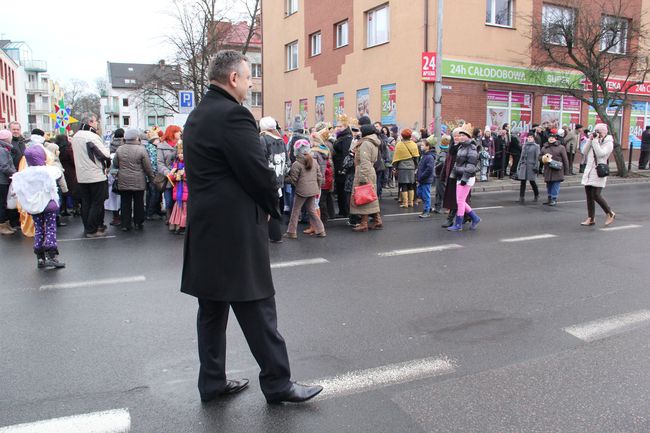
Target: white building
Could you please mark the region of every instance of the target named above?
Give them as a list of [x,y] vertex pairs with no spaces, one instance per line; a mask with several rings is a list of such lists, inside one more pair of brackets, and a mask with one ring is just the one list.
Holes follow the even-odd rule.
[[158,126],[162,128],[172,123],[178,102],[177,89],[180,89],[180,74],[176,65],[166,65],[163,60],[156,64],[143,64],[107,62],[107,88],[101,92],[101,112],[103,128],[107,132],[111,132],[118,128],[127,128],[132,127],[145,130],[153,126]]

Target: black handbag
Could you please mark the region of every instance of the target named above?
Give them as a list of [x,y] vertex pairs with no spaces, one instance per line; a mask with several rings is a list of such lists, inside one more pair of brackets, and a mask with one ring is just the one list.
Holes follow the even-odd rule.
[[114,182],[112,183],[111,190],[112,193],[115,194],[119,195],[121,192],[119,189],[118,184],[118,179],[116,175],[114,178]]
[[586,163],[581,163],[579,166],[579,173],[584,173],[586,168]]
[[[610,172],[608,162],[607,164],[603,163],[597,163],[596,168],[596,172],[598,177],[601,178],[609,176]],[[594,150],[592,146],[592,152],[594,156],[594,162],[597,162],[596,155]]]
[[548,164],[549,168],[553,170],[558,170],[558,171],[563,169],[563,165],[562,162],[554,160],[550,160]]

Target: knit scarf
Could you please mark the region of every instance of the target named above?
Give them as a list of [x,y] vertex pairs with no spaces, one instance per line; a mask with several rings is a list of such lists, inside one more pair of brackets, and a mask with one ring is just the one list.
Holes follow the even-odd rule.
[[419,156],[419,151],[416,143],[411,140],[406,141],[401,141],[397,143],[392,163],[394,164],[400,161],[411,159]]

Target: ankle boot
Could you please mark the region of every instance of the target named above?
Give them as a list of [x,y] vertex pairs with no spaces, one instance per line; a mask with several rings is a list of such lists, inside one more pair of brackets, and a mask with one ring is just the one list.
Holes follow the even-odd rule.
[[[316,231],[310,221],[310,227],[304,230],[303,231],[304,234],[311,235],[316,234]],[[320,219],[321,215],[320,209],[317,209],[316,212],[318,218]]]
[[166,209],[165,214],[165,218],[164,222],[167,226],[169,223],[169,222],[171,215],[171,211],[170,209]]
[[400,207],[403,208],[407,208],[408,206],[408,192],[402,192],[401,194],[400,192],[401,202]]
[[550,195],[547,197],[547,201],[542,204],[544,205],[549,205],[552,201],[552,199]]
[[45,253],[43,252],[38,252],[36,253],[35,253],[37,257],[37,268],[39,268],[40,269],[45,267]]
[[481,222],[481,218],[473,211],[471,211],[468,215],[471,219],[472,222],[471,223],[470,230],[475,230],[480,222]]
[[45,252],[45,257],[44,266],[46,267],[63,268],[65,267],[65,263],[57,259],[57,252],[55,251],[50,250]]
[[370,230],[379,230],[383,229],[383,222],[381,218],[380,213],[377,213],[372,215],[374,221],[369,227]]
[[446,223],[441,226],[441,227],[446,228],[450,227],[454,224],[454,220],[456,213],[456,211],[450,211],[450,212],[448,215]]
[[451,226],[446,229],[449,231],[462,231],[463,227],[463,222],[464,216],[456,216],[454,225]]
[[368,215],[361,215],[361,222],[356,227],[352,229],[355,232],[367,232],[369,228],[368,225]]
[[411,190],[409,190],[408,193],[408,207],[414,207],[414,201],[415,191]]

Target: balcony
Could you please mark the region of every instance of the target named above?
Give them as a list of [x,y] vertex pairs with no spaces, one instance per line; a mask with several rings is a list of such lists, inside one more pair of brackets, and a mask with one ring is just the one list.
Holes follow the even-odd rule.
[[42,60],[29,60],[25,61],[24,66],[25,70],[29,72],[47,72],[47,62]]
[[114,114],[119,115],[120,112],[119,107],[120,106],[112,104],[108,104],[104,106],[104,112],[107,116],[108,115]]
[[29,114],[48,114],[53,111],[53,106],[51,109],[48,104],[32,102],[28,104]]
[[46,83],[28,83],[27,85],[27,89],[26,89],[28,93],[49,93],[49,85]]

